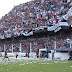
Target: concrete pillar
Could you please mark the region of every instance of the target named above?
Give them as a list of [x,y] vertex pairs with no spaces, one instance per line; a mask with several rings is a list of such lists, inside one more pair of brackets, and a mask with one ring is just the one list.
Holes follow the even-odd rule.
[[54,41],[54,48],[56,54],[56,41]]
[[21,53],[21,51],[22,47],[20,42],[20,49],[19,49]]
[[12,45],[12,54],[13,52],[13,43]]
[[30,54],[32,51],[32,43],[30,41]]
[[4,43],[4,53],[6,49],[5,47],[6,45]]
[[70,42],[70,49],[71,47],[71,40]]

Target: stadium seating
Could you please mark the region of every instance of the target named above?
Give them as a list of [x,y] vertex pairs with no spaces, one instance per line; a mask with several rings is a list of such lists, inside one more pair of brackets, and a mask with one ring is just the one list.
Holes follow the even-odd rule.
[[[65,19],[67,20],[70,15],[71,17],[72,13],[70,13],[71,11],[71,4],[70,6],[71,1],[55,0],[57,1],[53,0],[48,1],[50,0],[35,0],[33,1],[32,1],[18,5],[13,8],[9,13],[2,17],[2,19],[0,21],[0,38],[2,39],[7,38],[11,38],[13,36],[18,36],[23,34],[25,36],[33,35],[33,30],[35,28],[42,26],[48,26],[52,25],[53,26],[57,24],[62,20]],[[28,31],[32,30],[31,32]]]
[[[47,29],[47,31],[54,31],[55,33],[62,29],[63,26],[69,27],[69,23],[68,25],[67,21],[70,16],[72,16],[72,10],[71,3],[72,1],[58,0],[36,0],[32,1],[25,3],[15,6],[14,7],[9,13],[2,17],[2,19],[0,21],[0,39],[4,39],[8,38],[17,37],[21,35],[28,36],[33,35],[34,33],[34,31]],[[0,44],[0,51],[2,52],[4,51],[4,47],[8,52],[20,52],[20,47],[22,48],[21,51],[22,52],[28,52],[30,47],[30,41],[32,44],[32,52],[36,52],[36,50],[42,48],[46,48],[48,45],[50,49],[53,45],[54,47],[54,39],[52,39],[52,37],[47,38],[45,37],[43,38],[35,39],[25,40],[17,42],[17,41],[12,43],[11,41],[9,42],[6,41],[4,44],[4,42]],[[56,38],[56,48],[70,48],[70,43],[68,42],[72,41],[71,36],[70,34],[70,36],[68,35],[60,34],[56,36],[57,40]],[[67,40],[67,36],[70,40],[70,41]],[[21,42],[21,46],[20,44]],[[12,49],[13,47],[13,51]]]

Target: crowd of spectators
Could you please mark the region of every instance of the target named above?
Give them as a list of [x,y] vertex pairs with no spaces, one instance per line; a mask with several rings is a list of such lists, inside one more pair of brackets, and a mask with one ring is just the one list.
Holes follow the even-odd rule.
[[70,43],[71,45],[71,49],[72,47],[72,33],[70,32],[66,33],[68,32],[62,32],[62,34],[57,35],[56,38],[56,48],[70,48]]
[[0,37],[1,39],[8,38],[12,36],[18,36],[22,34],[25,30],[29,30],[40,26],[48,26],[57,24],[60,20],[61,21],[62,16],[66,14],[71,6],[72,6],[72,1],[70,0],[35,0],[25,3],[15,6],[14,7],[9,13],[2,17],[2,19],[0,21]]
[[[15,6],[14,7],[9,13],[2,17],[2,19],[0,21],[0,38],[3,39],[9,37],[7,38],[14,36],[18,36],[22,34],[25,30],[30,30],[37,27],[42,26],[49,26],[57,24],[60,20],[61,21],[63,15],[65,15],[68,11],[72,5],[72,1],[70,0],[36,0],[32,1],[25,3]],[[0,43],[0,52],[4,52],[4,50],[7,50],[9,52],[26,52],[30,51],[30,44],[31,42],[31,46],[32,52],[36,52],[37,50],[41,48],[45,48],[47,47],[51,49],[52,46],[54,46],[54,41],[56,41],[56,48],[70,48],[70,41],[72,41],[72,38],[71,37],[72,33],[70,33],[71,35],[67,34],[62,33],[64,34],[59,34],[55,36],[51,36],[50,38],[50,36],[42,38],[36,38],[24,40],[13,42],[9,41],[3,42]],[[21,47],[21,51],[20,49]]]
[[65,48],[63,49],[70,48],[70,42],[71,44],[71,48],[72,46],[72,33],[71,32],[69,33],[61,32],[60,34],[56,34],[54,37],[53,35],[51,36],[48,35],[47,37],[35,38],[29,38],[25,40],[14,40],[13,42],[11,41],[5,41],[4,43],[4,41],[0,43],[0,52],[4,52],[4,50],[7,50],[9,52],[20,52],[25,53],[30,52],[30,48],[31,48],[31,52],[35,52],[39,49],[48,48],[50,51],[51,48],[55,48],[54,45],[55,47],[55,42],[56,40],[56,49],[61,48]]

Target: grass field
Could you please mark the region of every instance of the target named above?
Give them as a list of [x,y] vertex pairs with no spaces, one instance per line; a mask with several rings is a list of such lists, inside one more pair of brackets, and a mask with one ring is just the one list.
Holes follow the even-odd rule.
[[42,59],[35,60],[37,59],[32,60],[28,59],[17,59],[19,60],[14,59],[10,59],[10,61],[4,60],[5,61],[0,60],[0,72],[72,72],[72,61],[62,60],[63,61],[59,60],[53,60],[55,61]]

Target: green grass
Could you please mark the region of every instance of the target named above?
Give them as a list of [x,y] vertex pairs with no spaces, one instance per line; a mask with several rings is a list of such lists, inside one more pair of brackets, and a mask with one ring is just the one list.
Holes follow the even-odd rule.
[[26,60],[24,61],[19,61],[11,62],[3,61],[5,62],[0,62],[0,72],[72,72],[72,61],[51,61],[37,60],[32,60],[34,61],[28,60],[30,61]]

